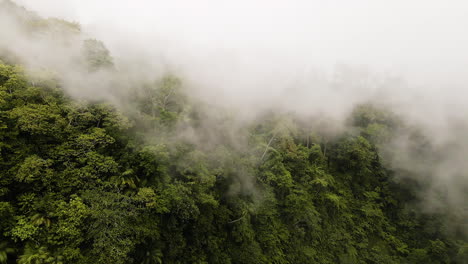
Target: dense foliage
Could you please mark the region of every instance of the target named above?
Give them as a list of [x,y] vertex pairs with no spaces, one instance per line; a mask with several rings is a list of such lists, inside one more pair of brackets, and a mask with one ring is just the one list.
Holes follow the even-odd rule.
[[[55,81],[38,77],[32,82],[28,80],[20,67],[0,64],[0,172],[0,261],[4,263],[149,263],[466,263],[468,253],[465,239],[445,235],[443,218],[421,214],[407,206],[415,197],[416,186],[411,183],[393,181],[393,172],[381,166],[376,145],[383,136],[388,137],[399,123],[394,117],[370,106],[358,106],[350,121],[356,128],[331,138],[317,130],[307,129],[291,116],[270,114],[254,125],[243,128],[248,136],[245,149],[228,140],[223,144],[210,144],[210,135],[196,143],[172,135],[189,125],[196,133],[206,129],[203,117],[180,91],[180,83],[175,77],[167,77],[156,83],[146,85],[133,99],[138,112],[124,115],[107,104],[74,101],[67,97]],[[212,126],[222,143],[224,133],[229,133],[227,125]]]
[[[14,65],[15,57],[0,49],[0,55],[10,63],[0,62],[0,263],[147,263],[445,263],[468,263],[468,243],[460,229],[467,220],[454,218],[448,223],[446,215],[424,213],[417,208],[419,182],[396,177],[397,171],[389,169],[382,160],[383,144],[405,129],[404,122],[389,112],[370,105],[359,105],[349,118],[347,129],[339,133],[322,120],[299,118],[291,114],[274,112],[267,113],[256,121],[240,125],[231,115],[196,103],[187,96],[180,80],[172,75],[134,87],[124,107],[118,109],[104,102],[71,100],[52,73],[43,70],[26,75],[22,66]],[[30,32],[51,31],[62,35],[79,33],[79,25],[56,19],[44,20],[17,7],[9,1],[2,1],[16,12]],[[113,68],[113,61],[103,43],[96,40],[84,40],[82,54],[90,72]],[[430,142],[414,130],[412,134],[414,155],[430,152]]]

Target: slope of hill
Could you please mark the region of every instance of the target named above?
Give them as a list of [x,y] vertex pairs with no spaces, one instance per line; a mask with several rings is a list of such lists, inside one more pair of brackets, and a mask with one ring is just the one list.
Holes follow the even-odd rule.
[[[347,130],[331,133],[326,122],[302,118],[288,113],[270,112],[248,124],[238,125],[229,114],[216,111],[191,99],[184,91],[185,87],[180,79],[171,75],[149,83],[143,82],[132,88],[134,93],[125,99],[129,112],[105,102],[76,100],[67,95],[59,77],[43,71],[28,73],[6,50],[2,55],[6,62],[0,63],[0,263],[380,263],[468,263],[468,242],[463,230],[467,219],[448,211],[446,215],[424,213],[416,207],[420,182],[406,180],[396,181],[396,171],[386,167],[382,159],[382,142],[389,141],[403,131],[411,135],[414,153],[431,153],[431,143],[389,110],[381,109],[370,104],[357,106],[349,118]],[[59,20],[44,20],[4,0],[0,10],[17,10],[19,18],[34,35],[44,29],[65,27],[67,32],[79,32],[79,25]],[[85,51],[83,58],[90,73],[113,65],[111,56],[100,41],[89,40],[82,43]]]

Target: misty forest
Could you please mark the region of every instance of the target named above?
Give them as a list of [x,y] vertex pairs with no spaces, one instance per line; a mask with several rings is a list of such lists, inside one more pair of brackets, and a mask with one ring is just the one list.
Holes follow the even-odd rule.
[[[355,103],[339,122],[321,112],[301,114],[282,108],[266,107],[247,118],[236,111],[193,95],[190,84],[175,70],[161,72],[149,78],[128,73],[133,71],[129,65],[120,65],[105,43],[83,32],[80,24],[56,18],[45,18],[9,0],[0,2],[0,136],[0,263],[38,264],[43,263],[155,263],[412,263],[468,263],[468,184],[465,170],[454,171],[454,162],[463,163],[467,127],[458,126],[457,138],[440,143],[422,126],[386,105],[369,100]],[[21,43],[45,45],[50,53],[60,53],[61,60],[49,59],[41,50],[35,55]],[[88,92],[92,96],[77,96],[76,90]],[[445,173],[456,176],[439,178]]]

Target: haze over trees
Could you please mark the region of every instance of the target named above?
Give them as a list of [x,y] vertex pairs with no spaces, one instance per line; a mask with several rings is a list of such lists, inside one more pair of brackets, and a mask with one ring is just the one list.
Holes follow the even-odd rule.
[[[215,108],[192,98],[176,73],[152,80],[133,83],[131,92],[116,94],[124,97],[124,105],[101,100],[79,100],[68,94],[60,75],[47,69],[25,67],[12,52],[0,51],[0,222],[0,263],[251,263],[468,263],[467,215],[463,208],[448,208],[434,212],[420,209],[421,194],[428,182],[416,180],[430,173],[431,162],[446,153],[419,129],[391,110],[371,102],[357,105],[347,117],[344,128],[336,129],[326,119],[306,118],[290,112],[271,110],[252,120],[239,123],[234,113]],[[113,58],[103,43],[94,39],[86,39],[74,44],[81,47],[77,64],[93,77],[117,72]],[[79,25],[60,20],[39,18],[8,1],[2,1],[0,9],[15,10],[33,34],[53,31],[80,32]],[[396,144],[404,136],[409,143],[405,155],[415,155],[428,170],[389,166],[388,162],[403,156]],[[446,202],[448,193],[438,192],[440,203]]]

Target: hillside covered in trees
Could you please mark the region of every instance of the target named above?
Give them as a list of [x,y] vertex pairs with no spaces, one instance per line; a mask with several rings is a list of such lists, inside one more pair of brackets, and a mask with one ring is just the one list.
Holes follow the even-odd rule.
[[[387,109],[371,104],[357,105],[347,119],[345,129],[333,129],[326,119],[306,118],[271,109],[253,121],[239,124],[230,113],[217,110],[190,98],[182,81],[176,75],[168,75],[153,81],[138,84],[127,94],[125,108],[100,100],[78,100],[68,94],[56,73],[43,69],[26,69],[15,54],[0,50],[0,233],[0,263],[116,263],[391,263],[468,263],[468,245],[465,215],[448,208],[446,212],[425,212],[419,209],[421,182],[398,175],[414,173],[396,170],[388,166],[383,157],[399,154],[384,145],[404,132],[411,138],[411,154],[434,159],[434,146],[421,132]],[[79,25],[59,20],[43,20],[5,0],[0,8],[14,8],[30,32],[79,32]],[[78,62],[90,73],[114,67],[112,58],[102,42],[89,39],[81,42],[83,55]]]

